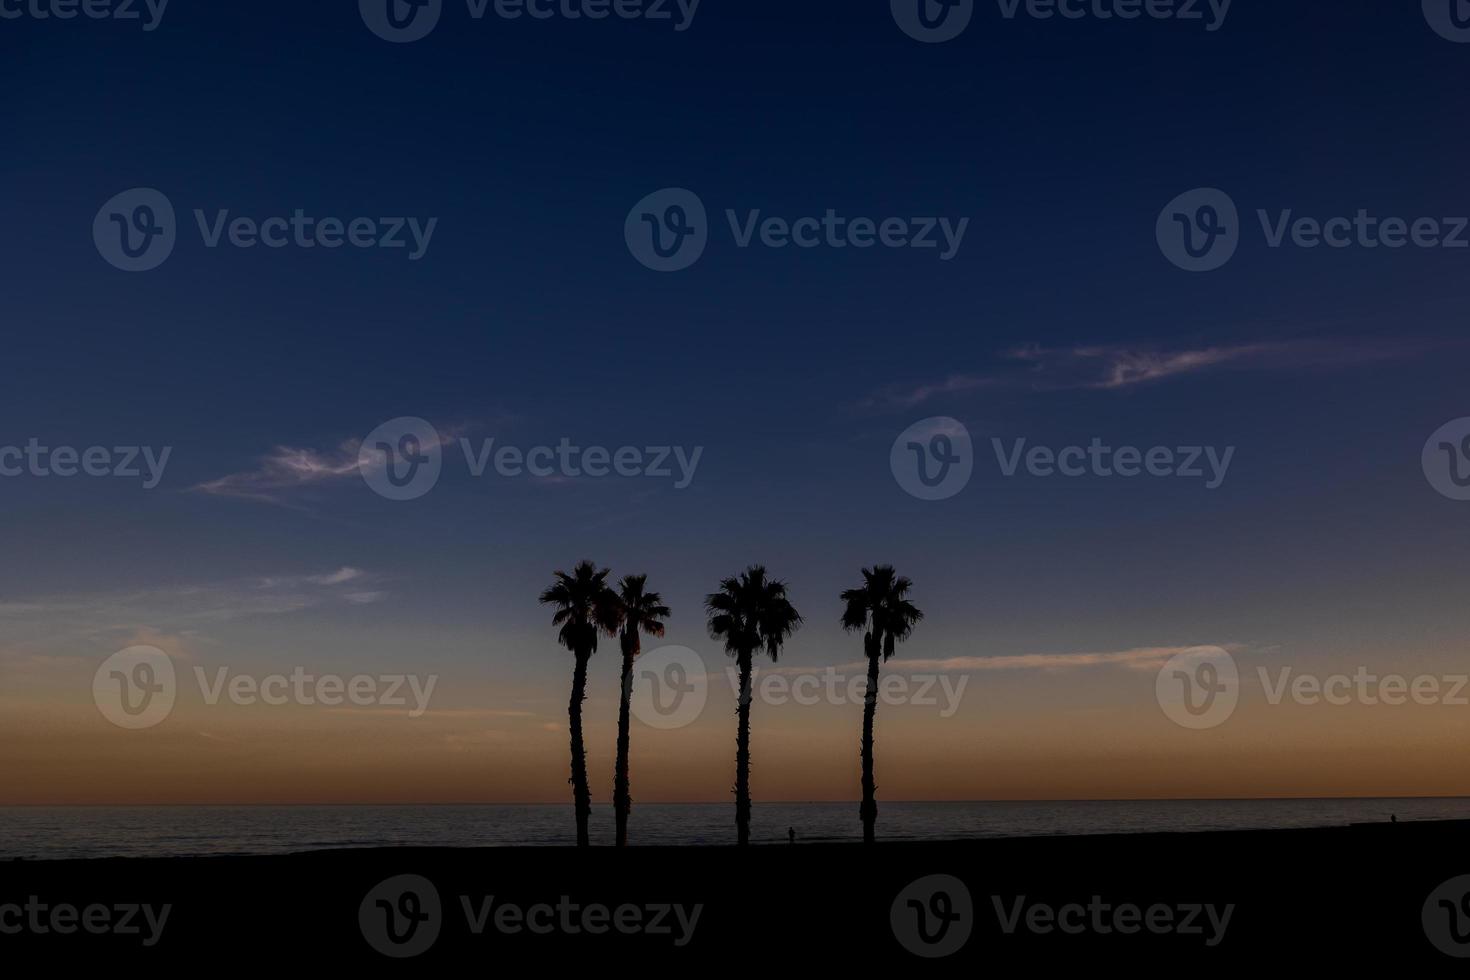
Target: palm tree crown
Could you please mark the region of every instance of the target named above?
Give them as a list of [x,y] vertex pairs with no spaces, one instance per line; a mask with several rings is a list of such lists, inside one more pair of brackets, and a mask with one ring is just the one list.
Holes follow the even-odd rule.
[[646,590],[647,575],[629,575],[622,578],[619,584],[617,603],[621,627],[625,635],[636,637],[641,632],[657,638],[663,637],[665,632],[665,621],[671,614],[671,610],[665,605],[660,593]]
[[582,561],[575,566],[572,573],[556,571],[554,584],[544,590],[539,599],[540,603],[556,606],[552,624],[560,627],[558,642],[580,656],[596,652],[599,634],[615,635],[622,621],[616,594],[606,583],[610,570],[597,568],[592,561]]
[[861,588],[845,590],[840,597],[845,606],[841,624],[849,631],[867,630],[875,643],[881,643],[882,658],[885,662],[893,656],[898,642],[908,639],[917,623],[923,618],[923,613],[907,598],[913,583],[906,577],[898,576],[892,566],[882,565],[863,569],[864,584]]
[[738,656],[764,648],[773,661],[777,660],[782,646],[802,623],[802,618],[788,599],[786,583],[768,578],[764,566],[752,566],[739,576],[727,578],[720,583],[720,591],[707,595],[708,626],[711,638],[724,641],[726,652]]

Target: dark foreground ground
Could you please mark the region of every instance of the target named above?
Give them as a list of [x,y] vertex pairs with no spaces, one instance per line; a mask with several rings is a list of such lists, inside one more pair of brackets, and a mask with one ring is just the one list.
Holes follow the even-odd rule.
[[1289,964],[1388,967],[1412,976],[1466,971],[1470,954],[1470,897],[1470,856],[1470,823],[1408,823],[1323,830],[1083,837],[912,844],[767,846],[740,853],[733,848],[396,850],[334,851],[279,857],[0,863],[0,962],[94,960],[112,967],[166,962],[200,971],[254,964],[298,972],[305,965],[412,969],[463,964],[493,974],[497,965],[583,963],[645,971],[665,964],[750,971],[895,966],[921,970],[1083,965],[1280,968]]

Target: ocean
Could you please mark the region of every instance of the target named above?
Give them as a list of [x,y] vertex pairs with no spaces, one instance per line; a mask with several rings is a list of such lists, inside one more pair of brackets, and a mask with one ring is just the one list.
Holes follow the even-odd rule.
[[[329,848],[405,846],[565,846],[575,842],[571,805],[540,805],[0,807],[0,859],[35,859],[278,854]],[[1470,798],[1406,799],[1206,800],[1202,801],[880,802],[878,829],[880,840],[947,840],[1047,835],[1324,827],[1357,822],[1470,819]],[[720,845],[734,842],[733,804],[635,804],[629,827],[634,845]],[[858,803],[757,803],[752,816],[752,840],[759,844],[787,843],[788,828],[796,830],[798,842],[859,841]],[[610,844],[614,824],[610,806],[595,806],[591,827],[593,844]]]

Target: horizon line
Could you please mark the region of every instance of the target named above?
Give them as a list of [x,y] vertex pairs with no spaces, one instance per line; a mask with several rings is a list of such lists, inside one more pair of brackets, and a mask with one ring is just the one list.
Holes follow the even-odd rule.
[[[1207,803],[1431,800],[1470,800],[1470,795],[1331,796],[1186,797],[971,799],[953,800],[899,799],[884,801],[890,804],[1012,804],[1105,803]],[[380,802],[234,803],[230,802],[186,803],[0,803],[0,809],[43,808],[236,808],[405,807],[575,806],[571,801],[516,801],[511,802]],[[751,801],[754,807],[786,805],[858,805],[862,800],[789,800]],[[645,801],[642,806],[733,806],[733,801]],[[612,807],[612,802],[594,802],[594,806]]]

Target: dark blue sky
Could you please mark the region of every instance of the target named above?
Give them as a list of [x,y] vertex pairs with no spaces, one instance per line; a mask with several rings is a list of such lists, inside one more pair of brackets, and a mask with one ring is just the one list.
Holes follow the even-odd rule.
[[[550,571],[585,555],[665,581],[682,643],[702,638],[696,603],[721,574],[764,560],[826,624],[859,564],[893,560],[920,582],[942,653],[1016,652],[1229,641],[1265,645],[1349,635],[1388,656],[1405,622],[1460,627],[1445,600],[1462,593],[1466,511],[1427,486],[1418,456],[1428,434],[1466,408],[1470,250],[1267,249],[1254,210],[1440,217],[1470,213],[1463,160],[1469,49],[1434,35],[1413,3],[1236,0],[1221,31],[1176,22],[1006,21],[986,2],[963,37],[931,46],[906,38],[881,2],[704,0],[689,31],[644,22],[472,21],[453,0],[430,38],[397,46],[372,36],[348,1],[267,5],[173,0],[157,31],[111,22],[0,21],[0,195],[5,383],[0,390],[0,444],[172,445],[174,459],[157,491],[113,480],[0,479],[0,598],[106,593],[355,566],[381,579],[392,600],[357,612],[337,636],[445,628],[445,656],[475,658],[464,636],[551,637],[532,598]],[[397,505],[347,481],[266,503],[189,491],[200,483],[251,470],[280,445],[325,452],[405,414],[510,442],[705,446],[697,481],[686,491],[615,481],[564,486],[468,478],[456,451],[432,497]],[[938,414],[966,423],[986,464],[989,439],[1238,447],[1230,478],[1217,492],[1179,481],[1003,480],[988,463],[961,496],[931,504],[904,495],[888,470],[889,443],[910,423]],[[724,225],[725,208],[776,215],[968,216],[970,229],[954,261],[911,250],[737,249]],[[205,249],[193,227],[193,207],[245,215],[436,216],[440,224],[423,261],[389,250]],[[622,236],[629,207],[664,186],[694,189],[710,209],[714,239],[693,269],[660,276],[632,260]],[[103,201],[134,186],[161,189],[179,210],[181,242],[161,269],[126,275],[100,260],[90,230]],[[1153,237],[1158,211],[1177,193],[1224,188],[1240,207],[1247,237],[1225,269],[1192,275],[1170,265]],[[1074,372],[1077,349],[1100,350],[1094,362],[1217,351],[1207,364],[1143,383],[1098,388]],[[1062,383],[1037,384],[1007,352],[1035,348]]]

